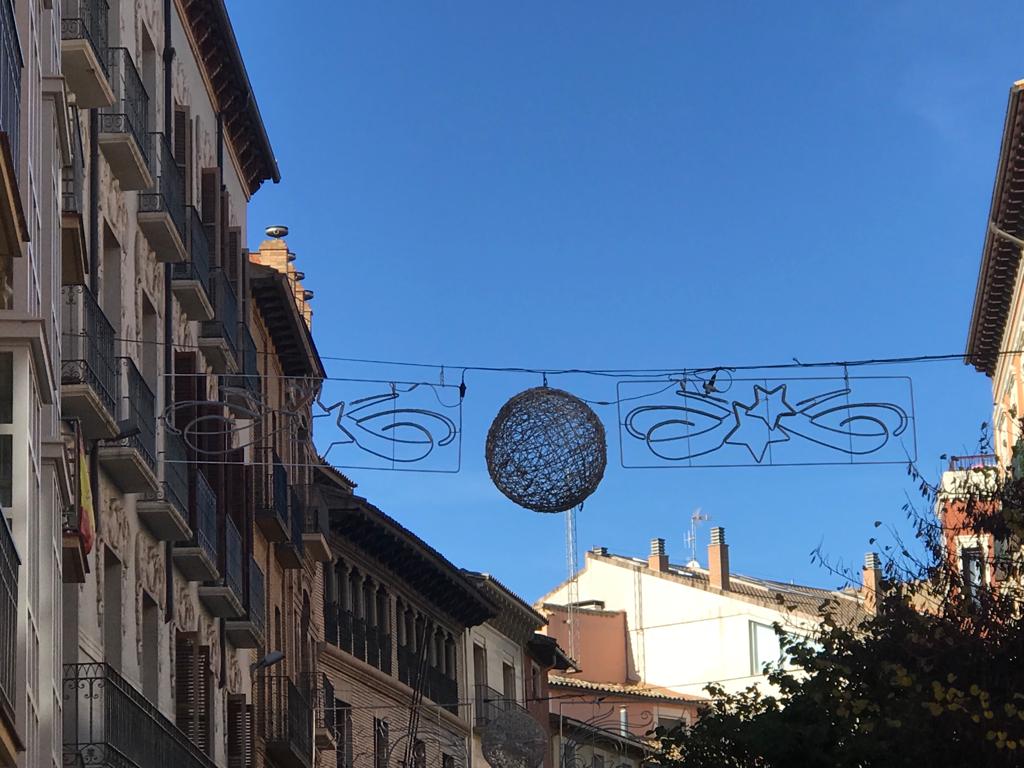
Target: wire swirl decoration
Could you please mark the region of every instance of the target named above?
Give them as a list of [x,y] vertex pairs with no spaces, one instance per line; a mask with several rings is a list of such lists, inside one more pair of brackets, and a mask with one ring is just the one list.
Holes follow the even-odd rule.
[[481,751],[487,763],[493,768],[536,768],[543,762],[548,745],[546,736],[540,725],[525,711],[515,708],[498,714],[486,724],[481,735]]
[[543,513],[563,512],[579,505],[596,490],[605,472],[607,457],[605,427],[592,409],[576,396],[559,389],[542,386],[523,391],[505,403],[490,426],[487,437],[485,455],[489,474],[496,487],[508,498],[524,508]]

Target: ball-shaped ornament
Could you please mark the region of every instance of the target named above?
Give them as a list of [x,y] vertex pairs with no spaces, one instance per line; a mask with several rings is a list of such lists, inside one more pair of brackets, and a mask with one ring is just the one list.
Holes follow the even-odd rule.
[[543,761],[548,747],[546,736],[542,728],[527,712],[517,709],[498,713],[487,723],[481,736],[481,751],[488,764],[493,768],[537,768]]
[[537,512],[552,513],[565,511],[581,503],[597,489],[606,468],[607,450],[604,426],[592,409],[580,399],[565,391],[545,386],[529,389],[514,396],[501,408],[489,429],[486,444],[486,461],[491,479],[503,494],[518,505]]

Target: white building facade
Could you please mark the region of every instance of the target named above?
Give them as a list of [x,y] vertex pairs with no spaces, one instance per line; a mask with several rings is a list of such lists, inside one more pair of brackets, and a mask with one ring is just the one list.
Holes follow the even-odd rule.
[[859,592],[831,591],[730,574],[728,552],[723,529],[713,529],[708,569],[693,563],[684,566],[669,564],[662,539],[654,539],[648,560],[611,554],[603,547],[588,552],[576,585],[573,611],[566,611],[570,588],[564,583],[538,601],[537,608],[549,618],[548,632],[565,645],[574,624],[578,678],[595,682],[646,687],[696,696],[704,695],[707,683],[718,683],[730,692],[765,683],[764,666],[781,660],[779,639],[772,628],[777,621],[787,631],[803,635],[813,630],[818,621],[817,608],[825,600],[834,601],[840,620],[854,620],[863,614]]

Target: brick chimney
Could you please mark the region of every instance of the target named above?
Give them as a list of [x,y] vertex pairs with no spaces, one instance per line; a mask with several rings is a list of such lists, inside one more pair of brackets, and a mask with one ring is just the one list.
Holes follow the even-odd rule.
[[648,567],[652,570],[660,572],[668,572],[668,558],[665,549],[665,540],[662,538],[656,538],[651,540],[650,554],[648,560]]
[[711,542],[708,549],[709,571],[709,581],[712,586],[722,590],[729,590],[730,586],[729,579],[729,567],[728,546],[725,541],[725,530],[721,527],[713,527],[711,531]]
[[879,556],[873,552],[866,553],[862,575],[862,583],[861,594],[864,604],[864,609],[871,614],[876,613],[878,600],[881,595],[882,583],[882,577],[881,562]]

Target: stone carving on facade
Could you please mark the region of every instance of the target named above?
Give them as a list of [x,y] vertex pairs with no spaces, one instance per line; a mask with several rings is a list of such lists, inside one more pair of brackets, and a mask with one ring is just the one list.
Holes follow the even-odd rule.
[[[163,44],[163,29],[162,16],[158,0],[137,0],[135,5],[137,24],[136,36],[137,44],[136,50],[140,53],[146,49],[143,42],[145,33],[159,57],[162,52]],[[151,94],[151,98],[156,98],[156,94]]]
[[130,527],[127,514],[123,500],[115,495],[108,499],[102,521],[103,538],[106,543],[122,563],[126,563],[130,536]]
[[220,661],[220,646],[219,623],[216,619],[201,621],[200,632],[201,642],[210,648],[210,655],[212,670],[215,677],[219,683],[221,670]]
[[241,666],[238,658],[240,653],[236,652],[231,654],[228,667],[228,679],[227,686],[230,693],[237,694],[243,693],[243,682]]
[[[135,237],[135,264],[137,283],[141,287],[153,308],[159,312],[163,304],[163,268],[157,262],[155,255],[141,231],[137,231]],[[141,317],[141,306],[139,311]]]
[[108,224],[120,243],[124,243],[127,237],[128,225],[128,211],[124,193],[121,191],[119,181],[113,177],[108,164],[104,161],[99,164],[99,191],[101,214],[105,215]]
[[195,123],[198,169],[216,167],[216,157],[213,137],[209,128],[197,118]]
[[187,582],[175,579],[175,622],[179,630],[184,632],[198,630],[196,606]]
[[[147,593],[162,610],[164,605],[165,575],[162,548],[158,542],[150,543],[147,536],[140,531],[136,535],[135,560],[136,586],[136,627],[143,627],[143,595]],[[140,667],[143,663],[143,633],[137,630],[137,654]]]

